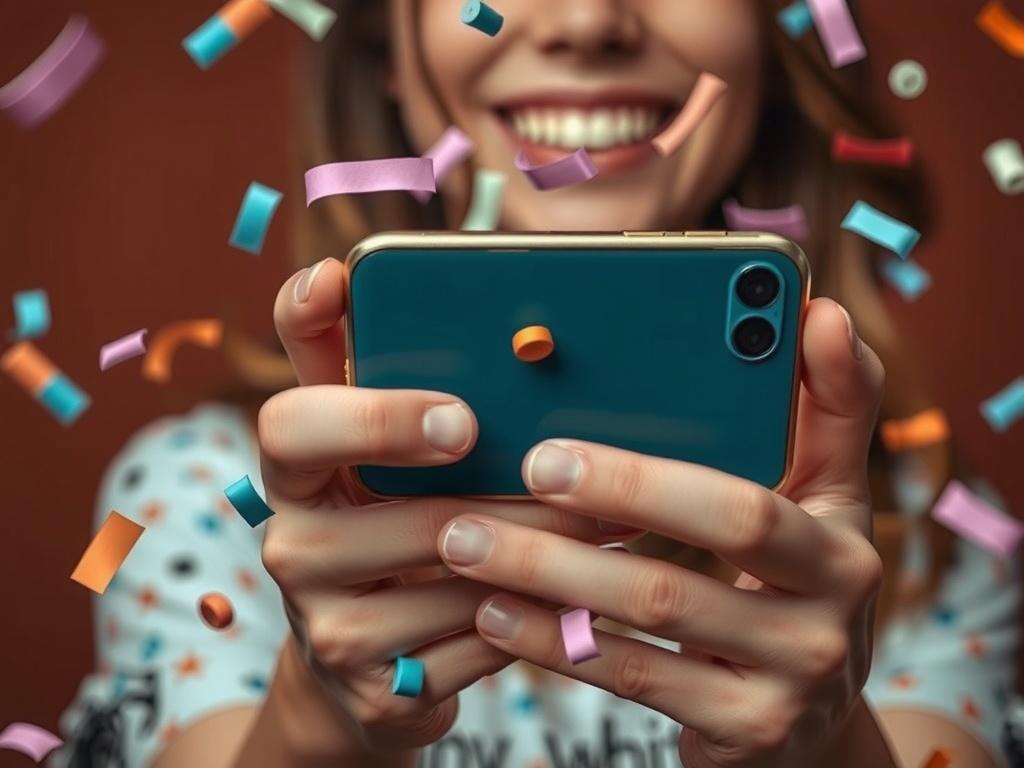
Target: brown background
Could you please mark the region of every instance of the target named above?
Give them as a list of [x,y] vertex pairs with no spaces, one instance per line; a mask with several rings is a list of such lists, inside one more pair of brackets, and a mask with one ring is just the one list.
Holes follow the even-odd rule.
[[[261,257],[234,250],[226,244],[237,206],[249,181],[256,179],[290,193],[297,177],[289,168],[287,116],[294,102],[295,53],[312,44],[291,24],[277,17],[204,74],[182,52],[180,40],[211,14],[216,2],[184,0],[169,3],[53,0],[46,3],[0,2],[0,83],[8,81],[47,46],[71,13],[85,11],[109,45],[109,56],[86,87],[53,119],[29,132],[0,117],[0,327],[11,327],[10,293],[40,287],[48,290],[54,317],[53,330],[37,344],[93,396],[93,408],[71,429],[64,429],[4,377],[0,378],[0,452],[3,489],[0,590],[7,613],[0,625],[0,724],[25,719],[51,728],[92,660],[88,593],[67,578],[89,536],[94,497],[102,468],[131,432],[159,414],[201,400],[230,380],[220,354],[190,348],[178,357],[173,384],[161,388],[140,378],[137,360],[101,374],[96,363],[99,346],[130,331],[184,318],[235,315],[254,333],[271,334],[270,307],[277,285],[289,272],[287,248],[294,193],[281,208]],[[892,310],[909,334],[952,421],[961,450],[1022,510],[1024,506],[1024,423],[997,437],[979,417],[977,404],[1024,372],[1024,249],[1020,244],[1024,199],[997,193],[980,160],[984,146],[1007,135],[1024,140],[1024,61],[1013,59],[978,31],[972,20],[982,0],[952,2],[864,0],[860,5],[874,96],[898,129],[916,140],[934,207],[933,228],[914,255],[934,276],[933,288],[914,305],[892,297]],[[889,95],[885,79],[892,64],[905,57],[922,61],[931,84],[921,98],[906,103]],[[30,765],[25,758],[0,753],[0,764]],[[1009,0],[1008,7],[1024,19],[1024,0]]]

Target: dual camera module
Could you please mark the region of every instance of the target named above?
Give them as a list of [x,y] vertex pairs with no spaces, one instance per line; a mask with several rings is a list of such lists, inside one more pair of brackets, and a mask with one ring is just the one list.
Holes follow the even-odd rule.
[[773,269],[763,265],[752,265],[743,269],[733,281],[732,292],[743,308],[734,306],[734,301],[730,301],[732,315],[737,315],[741,318],[732,325],[729,339],[733,352],[744,360],[755,361],[767,357],[775,348],[778,337],[778,331],[771,318],[775,313],[762,312],[778,300],[782,288],[779,276]]

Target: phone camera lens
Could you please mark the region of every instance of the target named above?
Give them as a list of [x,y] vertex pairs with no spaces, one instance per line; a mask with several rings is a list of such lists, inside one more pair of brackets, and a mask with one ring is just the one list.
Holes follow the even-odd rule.
[[764,267],[752,267],[741,274],[736,284],[736,291],[743,304],[753,308],[763,308],[772,303],[778,297],[780,287],[778,278],[774,272]]
[[775,345],[776,335],[773,326],[765,319],[758,317],[750,317],[740,322],[734,329],[732,335],[733,344],[737,352],[744,358],[755,359],[759,358],[766,354]]

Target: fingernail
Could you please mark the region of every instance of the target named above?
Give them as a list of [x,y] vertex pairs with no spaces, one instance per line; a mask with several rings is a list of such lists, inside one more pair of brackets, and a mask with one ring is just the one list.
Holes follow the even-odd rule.
[[637,528],[625,525],[619,523],[598,518],[597,523],[598,528],[603,532],[610,535],[622,535],[635,533],[639,531]]
[[518,606],[503,603],[497,599],[491,599],[480,613],[477,623],[478,630],[485,634],[498,639],[507,640],[514,640],[518,635],[523,625],[524,617],[522,610]]
[[453,564],[467,566],[479,564],[486,560],[492,551],[494,544],[494,533],[490,526],[474,521],[465,519],[455,521],[450,525],[442,543],[442,554],[447,561]]
[[454,454],[461,453],[468,445],[472,437],[472,420],[466,408],[458,402],[430,407],[423,416],[422,427],[425,440],[433,448],[442,452]]
[[848,338],[852,353],[856,360],[863,360],[863,345],[861,340],[856,331],[853,320],[848,311],[840,305],[837,305],[842,311],[847,323],[848,334]]
[[317,276],[329,259],[325,259],[310,267],[304,270],[295,285],[294,290],[294,297],[295,303],[300,304],[306,303],[309,299],[311,295],[313,286]]
[[527,463],[526,480],[531,489],[540,493],[566,493],[572,490],[578,481],[582,470],[582,462],[580,456],[575,452],[552,443],[544,443],[534,450]]

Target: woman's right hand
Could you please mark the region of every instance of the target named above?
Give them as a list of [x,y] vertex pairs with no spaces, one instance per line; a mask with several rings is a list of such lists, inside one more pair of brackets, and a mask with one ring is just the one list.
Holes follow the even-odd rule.
[[[474,627],[475,610],[494,588],[455,576],[441,567],[436,544],[438,533],[450,519],[470,511],[502,517],[535,527],[594,541],[616,538],[589,519],[532,502],[488,502],[441,498],[421,498],[385,503],[365,503],[348,482],[344,467],[362,464],[414,466],[440,465],[457,461],[475,444],[476,420],[467,405],[454,396],[428,391],[375,390],[344,386],[344,267],[331,258],[292,277],[281,289],[275,307],[275,324],[302,386],[274,395],[261,409],[258,428],[263,478],[269,504],[276,513],[266,524],[263,563],[281,589],[294,636],[310,669],[340,708],[355,733],[372,751],[408,750],[439,739],[455,722],[458,691],[506,666],[512,659],[481,639]],[[390,693],[395,657],[413,656],[426,664],[424,690],[417,699],[405,698]],[[433,565],[440,573],[424,579],[423,570]]]

